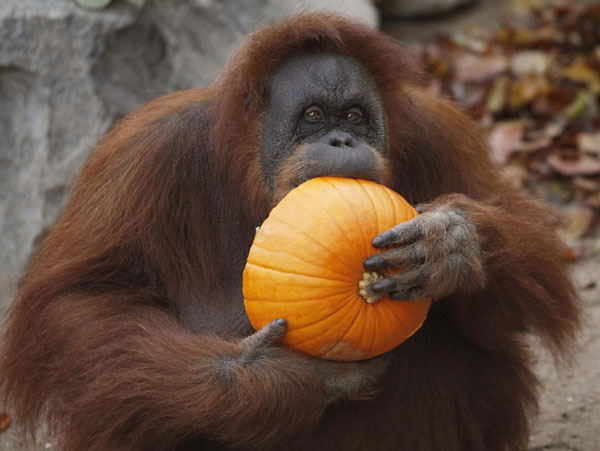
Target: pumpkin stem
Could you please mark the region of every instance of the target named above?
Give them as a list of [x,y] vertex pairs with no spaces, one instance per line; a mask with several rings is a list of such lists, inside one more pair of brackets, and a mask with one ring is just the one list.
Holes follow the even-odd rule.
[[358,291],[360,295],[368,304],[372,304],[376,302],[383,297],[383,294],[378,294],[374,293],[372,289],[372,285],[379,280],[383,279],[382,275],[376,272],[364,272],[362,278],[358,283]]

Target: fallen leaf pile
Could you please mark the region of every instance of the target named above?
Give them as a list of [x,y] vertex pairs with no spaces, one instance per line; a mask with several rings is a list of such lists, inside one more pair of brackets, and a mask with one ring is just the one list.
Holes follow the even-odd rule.
[[419,57],[431,77],[430,88],[434,93],[454,99],[476,119],[487,132],[492,159],[512,182],[531,195],[556,205],[563,219],[561,233],[568,242],[597,232],[600,215],[600,3],[590,5],[544,0],[514,0],[511,5],[514,13],[499,30],[492,32],[473,29],[439,37],[419,50]]

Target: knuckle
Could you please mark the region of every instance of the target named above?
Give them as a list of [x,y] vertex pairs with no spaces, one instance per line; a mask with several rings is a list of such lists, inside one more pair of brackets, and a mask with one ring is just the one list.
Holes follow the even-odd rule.
[[400,287],[404,286],[409,285],[422,279],[422,275],[424,271],[423,266],[419,266],[419,267],[408,270],[401,273],[397,275],[397,286]]
[[423,243],[421,242],[416,242],[411,248],[413,261],[418,263],[422,263],[425,261],[426,253],[425,247]]
[[426,297],[426,296],[423,289],[417,288],[419,289],[414,289],[409,291],[408,293],[409,299],[414,300],[422,299],[422,298]]
[[390,299],[395,300],[403,300],[404,298],[404,296],[402,292],[397,291],[389,294]]
[[406,250],[402,248],[396,248],[385,252],[381,258],[385,261],[388,266],[395,266],[407,259],[406,258]]

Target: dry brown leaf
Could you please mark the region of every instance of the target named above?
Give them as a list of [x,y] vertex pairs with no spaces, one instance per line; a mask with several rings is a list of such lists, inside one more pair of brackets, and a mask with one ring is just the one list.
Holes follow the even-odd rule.
[[539,75],[544,75],[547,71],[550,65],[552,58],[551,54],[541,51],[521,51],[516,53],[511,57],[510,64],[510,68],[513,74],[518,77],[521,77],[528,74]]
[[511,154],[519,150],[523,143],[524,129],[524,124],[520,121],[513,121],[507,122],[498,123],[493,127],[488,136],[488,142],[491,150],[490,155],[492,160],[498,164],[502,164],[506,163]]
[[487,98],[486,105],[486,111],[493,113],[497,113],[503,110],[506,104],[507,98],[507,91],[509,79],[505,76],[501,76],[495,80],[491,88]]
[[[585,204],[591,208],[595,209],[595,210],[600,212],[600,193],[598,192],[597,192],[585,198]],[[599,242],[600,245],[600,239],[598,242]]]
[[488,48],[488,44],[484,41],[476,37],[461,31],[456,31],[450,35],[451,41],[458,46],[476,53],[484,53]]
[[581,83],[586,84],[591,92],[595,94],[600,93],[600,77],[596,71],[588,66],[583,58],[579,58],[569,66],[563,70],[562,75],[564,78]]
[[582,191],[589,192],[600,192],[600,180],[594,180],[586,177],[578,176],[573,178],[573,183],[576,188]]
[[536,29],[525,29],[517,30],[512,37],[512,42],[518,47],[524,48],[539,47],[546,47],[556,45],[564,40],[564,36],[561,31],[552,26],[546,26]]
[[501,168],[500,171],[503,177],[513,186],[518,189],[522,188],[528,177],[528,173],[524,167],[512,164],[514,165],[508,165]]
[[561,222],[557,230],[562,239],[567,242],[573,242],[583,237],[590,229],[594,220],[594,214],[591,209],[584,207],[574,206],[564,209],[561,213]]
[[509,104],[512,109],[515,110],[522,108],[536,99],[547,94],[551,91],[552,87],[549,81],[544,77],[530,74],[514,82],[510,87]]
[[[530,181],[528,188],[531,193],[537,198],[543,199],[551,204],[564,204],[572,201],[574,197],[574,191],[572,185],[569,180],[564,180],[551,179],[546,181]],[[540,164],[541,160],[536,159],[535,161]]]
[[457,80],[454,80],[450,85],[450,90],[455,100],[465,107],[471,107],[481,103],[484,99],[485,95],[485,87],[468,85]]
[[546,95],[538,97],[531,105],[532,112],[535,116],[547,119],[557,115],[567,108],[576,96],[576,92],[570,89],[566,89],[553,85],[551,92]]
[[598,108],[596,96],[590,91],[586,90],[580,90],[573,101],[569,104],[561,114],[570,122],[583,118],[590,118],[595,116],[598,112]]
[[568,125],[568,122],[563,116],[559,115],[551,121],[545,124],[540,134],[540,138],[545,138],[551,140],[557,137],[562,134],[565,129]]
[[595,154],[600,155],[600,132],[590,133],[584,133],[577,134],[577,141],[578,149],[583,152],[586,152]]
[[536,12],[541,10],[547,6],[545,0],[512,0],[509,5],[510,11],[514,14],[522,16],[529,16]]
[[509,62],[507,57],[503,55],[481,56],[474,55],[470,53],[460,53],[454,57],[454,62],[455,78],[461,82],[476,83],[482,83],[490,80],[504,72],[508,69]]
[[581,154],[576,158],[569,159],[563,158],[557,154],[552,154],[547,157],[547,162],[555,171],[564,176],[580,176],[600,174],[600,160],[592,156],[585,154]]

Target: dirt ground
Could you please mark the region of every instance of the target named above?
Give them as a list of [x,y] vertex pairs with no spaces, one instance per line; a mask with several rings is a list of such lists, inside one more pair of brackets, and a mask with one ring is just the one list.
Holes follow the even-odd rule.
[[579,348],[575,352],[569,365],[557,370],[551,358],[546,353],[540,353],[537,367],[537,371],[543,383],[543,391],[540,404],[541,411],[531,436],[530,450],[575,451],[600,451],[600,327],[600,252],[573,265],[573,272],[584,306],[584,325],[579,338]]

